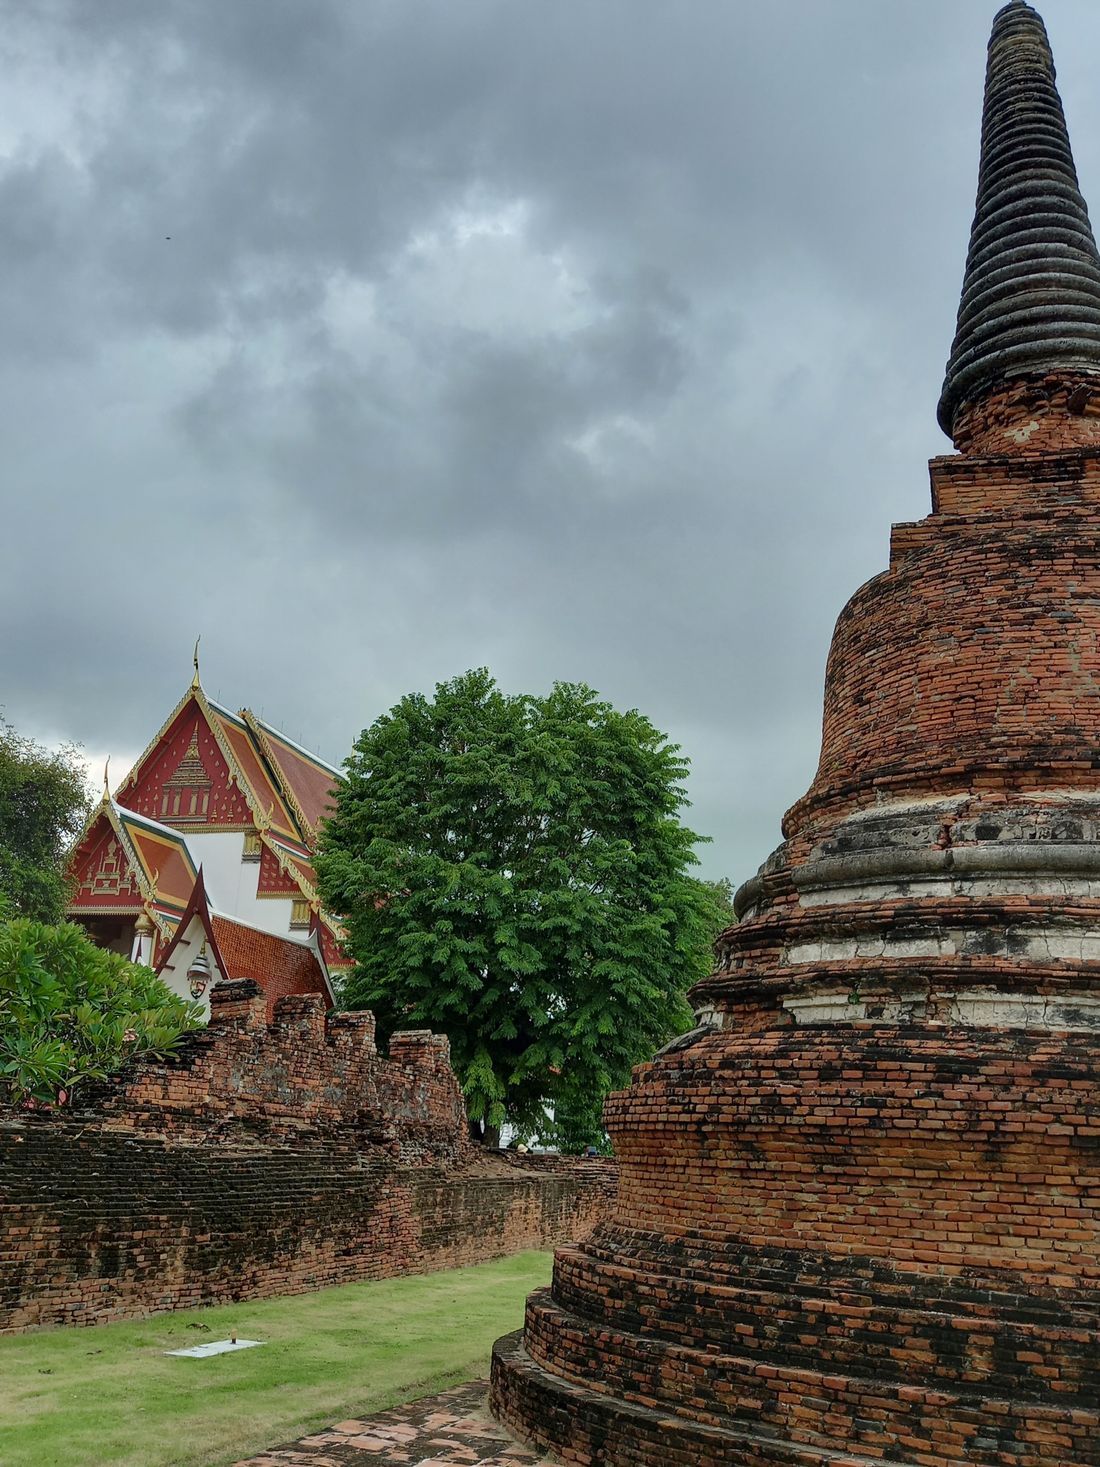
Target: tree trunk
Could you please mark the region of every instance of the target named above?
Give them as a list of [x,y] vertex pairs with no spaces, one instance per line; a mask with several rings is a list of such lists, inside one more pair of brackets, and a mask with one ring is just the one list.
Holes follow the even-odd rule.
[[491,1126],[479,1119],[468,1118],[469,1137],[473,1142],[491,1149],[499,1149],[500,1143],[500,1126]]

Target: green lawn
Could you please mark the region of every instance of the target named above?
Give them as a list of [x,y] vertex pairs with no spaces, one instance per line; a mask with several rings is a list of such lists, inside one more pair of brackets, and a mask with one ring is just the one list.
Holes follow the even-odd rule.
[[[147,1321],[49,1331],[0,1339],[0,1462],[5,1467],[219,1467],[327,1424],[381,1409],[487,1374],[493,1339],[522,1325],[524,1296],[550,1279],[551,1255],[528,1252],[510,1259],[450,1272],[341,1287],[301,1296],[156,1316]],[[164,1351],[229,1337],[234,1328],[241,1337],[268,1341],[263,1347],[205,1359],[165,1358]]]

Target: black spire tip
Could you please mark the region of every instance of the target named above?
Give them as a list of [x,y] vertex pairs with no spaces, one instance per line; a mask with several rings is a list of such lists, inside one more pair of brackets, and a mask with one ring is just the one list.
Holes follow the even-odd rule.
[[1024,0],[1013,0],[995,17],[989,47],[977,202],[955,339],[937,416],[949,437],[960,404],[1019,377],[1065,368],[1100,372],[1100,257],[1078,182],[1046,30],[1040,15]]

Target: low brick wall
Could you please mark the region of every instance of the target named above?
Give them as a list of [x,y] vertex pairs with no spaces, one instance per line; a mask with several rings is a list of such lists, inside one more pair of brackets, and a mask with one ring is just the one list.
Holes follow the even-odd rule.
[[614,1164],[599,1159],[529,1158],[484,1152],[469,1145],[458,1087],[447,1061],[446,1041],[429,1035],[395,1035],[389,1059],[376,1054],[369,1015],[324,1015],[313,999],[282,999],[268,1028],[253,984],[226,985],[206,1029],[173,1061],[132,1072],[98,1093],[76,1114],[19,1114],[0,1119],[0,1333],[56,1324],[89,1324],[185,1307],[302,1292],[336,1284],[464,1265],[585,1236],[605,1214],[616,1184]]
[[0,1195],[4,1200],[0,1240],[0,1333],[53,1324],[88,1324],[177,1308],[303,1292],[336,1284],[470,1264],[584,1236],[603,1215],[615,1182],[611,1163],[580,1161],[555,1173],[524,1173],[491,1157],[451,1169],[406,1166],[385,1151],[314,1138],[308,1145],[174,1143],[73,1121],[23,1120],[0,1123]]

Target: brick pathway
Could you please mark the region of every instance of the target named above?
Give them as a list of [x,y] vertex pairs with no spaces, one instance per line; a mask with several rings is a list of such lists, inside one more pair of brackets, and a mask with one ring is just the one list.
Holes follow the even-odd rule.
[[291,1444],[255,1455],[235,1467],[376,1467],[404,1464],[415,1467],[419,1464],[451,1464],[455,1467],[554,1467],[558,1461],[519,1444],[491,1418],[487,1405],[487,1382],[474,1383],[360,1420],[347,1420]]

